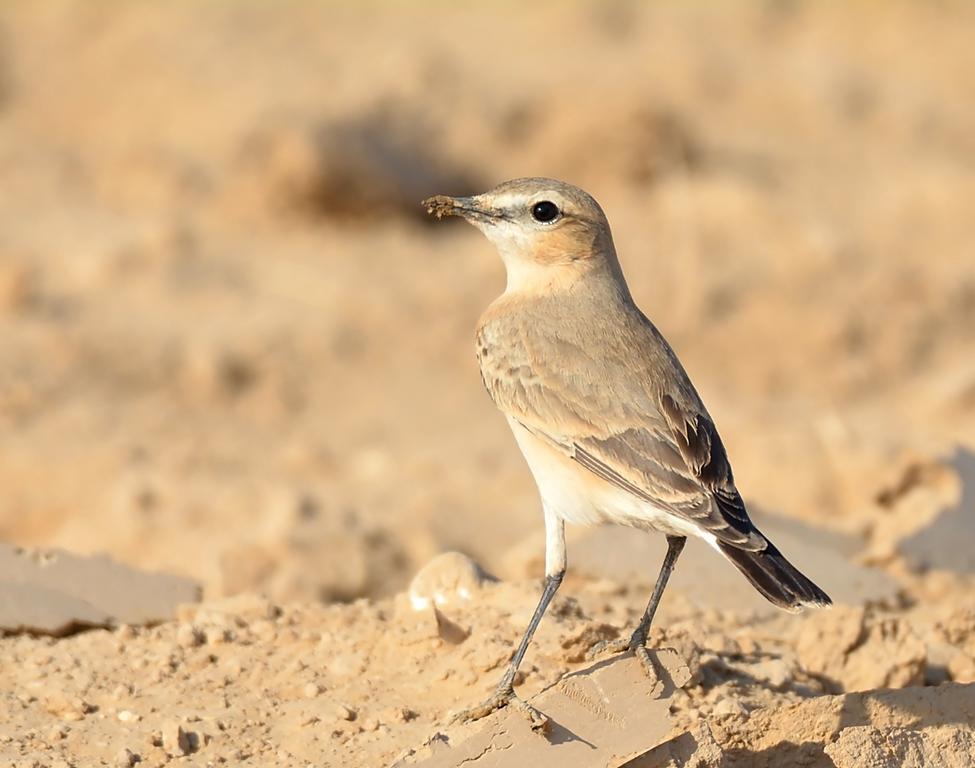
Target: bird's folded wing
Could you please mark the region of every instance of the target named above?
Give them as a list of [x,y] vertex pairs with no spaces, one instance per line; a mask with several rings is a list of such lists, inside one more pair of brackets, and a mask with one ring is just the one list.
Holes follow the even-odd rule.
[[719,540],[740,548],[762,550],[767,544],[750,521],[735,484],[725,450],[709,416],[694,395],[656,391],[657,384],[641,379],[633,370],[580,368],[572,364],[572,351],[563,349],[559,367],[545,368],[535,355],[530,367],[509,359],[481,360],[483,381],[499,407],[537,436],[545,440],[602,479],[713,534]]

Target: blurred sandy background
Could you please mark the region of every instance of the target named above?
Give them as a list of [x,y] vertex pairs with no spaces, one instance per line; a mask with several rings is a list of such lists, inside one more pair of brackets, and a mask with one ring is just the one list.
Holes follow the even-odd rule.
[[[547,174],[585,187],[605,206],[634,296],[677,349],[717,421],[748,503],[856,541],[846,549],[897,580],[897,598],[858,604],[800,618],[688,607],[679,584],[664,603],[664,640],[678,646],[697,676],[672,704],[674,732],[707,721],[733,765],[857,766],[906,728],[933,754],[964,737],[966,683],[975,680],[975,615],[970,578],[908,569],[897,546],[959,494],[939,460],[975,433],[975,5],[968,3],[667,2],[405,3],[47,0],[0,3],[0,541],[94,553],[199,579],[207,602],[156,628],[92,632],[56,642],[19,636],[0,643],[0,757],[24,756],[24,765],[164,765],[174,754],[208,763],[384,765],[490,689],[537,598],[542,522],[533,484],[508,430],[479,383],[471,336],[479,314],[504,286],[502,263],[478,233],[453,221],[434,227],[418,203],[431,193],[474,194],[510,177]],[[524,670],[534,690],[582,662],[584,647],[637,617],[647,586],[573,576],[544,623]],[[449,548],[464,552],[505,580],[451,615],[461,634],[445,641],[441,621],[402,612],[402,591],[422,565]],[[817,731],[836,707],[874,713],[895,715]],[[877,701],[872,689],[920,685]]]
[[975,263],[970,238],[975,209],[975,8],[968,4],[640,3],[363,4],[225,1],[201,3],[48,2],[3,4],[0,20],[0,538],[109,553],[127,562],[195,575],[212,596],[256,588],[280,598],[348,599],[400,589],[417,566],[445,547],[467,551],[498,572],[509,547],[542,528],[534,488],[504,424],[480,386],[470,339],[478,314],[503,289],[503,267],[487,243],[462,225],[431,228],[417,201],[431,193],[474,193],[515,175],[551,175],[590,189],[607,209],[634,295],[679,351],[723,432],[743,493],[766,508],[849,531],[869,526],[877,512],[872,496],[904,457],[971,436],[975,423]]

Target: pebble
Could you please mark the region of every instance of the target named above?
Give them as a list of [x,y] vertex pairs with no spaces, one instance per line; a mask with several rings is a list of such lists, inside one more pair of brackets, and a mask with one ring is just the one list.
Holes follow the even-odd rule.
[[373,717],[368,717],[363,720],[361,726],[363,730],[369,732],[373,732],[379,729],[380,724],[379,720]]
[[740,701],[729,698],[725,698],[718,702],[713,711],[713,715],[718,718],[745,715],[747,711]]
[[123,684],[115,687],[112,693],[112,697],[117,700],[130,696],[133,691],[132,685]]
[[404,723],[416,718],[419,714],[404,706],[393,706],[382,711],[382,720],[394,722]]
[[351,721],[356,718],[356,712],[348,707],[343,705],[338,705],[335,710],[335,717],[340,720]]
[[57,693],[50,697],[46,702],[45,709],[50,713],[59,717],[63,720],[70,721],[79,721],[83,719],[87,713],[91,712],[92,708],[89,703],[78,697],[67,696],[61,693]]
[[206,643],[210,645],[219,645],[230,642],[235,638],[234,634],[232,630],[222,627],[215,627],[211,626],[206,628],[204,632]]
[[252,623],[250,627],[252,634],[263,642],[270,643],[274,642],[277,638],[277,629],[274,623],[270,620],[259,620]]
[[178,628],[176,638],[178,644],[185,648],[192,648],[201,645],[205,639],[203,632],[191,624],[183,624]]
[[792,669],[786,661],[780,658],[772,658],[750,666],[742,668],[749,672],[758,680],[762,680],[768,683],[772,688],[783,688],[792,678]]
[[171,756],[176,757],[189,754],[191,750],[191,741],[189,735],[177,721],[169,721],[162,728],[161,740],[164,751]]
[[481,588],[485,580],[484,572],[477,563],[467,556],[457,552],[446,552],[432,559],[414,576],[409,588],[409,599],[414,610],[422,610],[434,605],[447,605],[470,600]]

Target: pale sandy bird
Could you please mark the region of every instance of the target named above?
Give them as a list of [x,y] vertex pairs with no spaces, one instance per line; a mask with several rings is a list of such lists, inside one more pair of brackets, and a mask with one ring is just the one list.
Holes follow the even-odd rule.
[[760,593],[776,605],[795,612],[805,605],[826,606],[831,599],[793,566],[750,521],[714,423],[671,347],[634,302],[620,268],[607,219],[597,202],[583,190],[553,179],[527,178],[505,182],[489,192],[471,197],[435,196],[423,202],[432,214],[461,216],[481,230],[497,249],[507,270],[507,289],[485,310],[476,330],[477,356],[485,386],[499,409],[504,413],[540,490],[546,530],[546,581],[539,605],[494,696],[465,715],[477,718],[513,701],[541,724],[545,718],[513,696],[513,679],[534,631],[563,578],[566,566],[564,522],[586,525],[612,523],[665,533],[669,547],[644,616],[624,646],[638,655],[652,674],[652,666],[645,645],[653,615],[687,536],[702,538],[736,566]]

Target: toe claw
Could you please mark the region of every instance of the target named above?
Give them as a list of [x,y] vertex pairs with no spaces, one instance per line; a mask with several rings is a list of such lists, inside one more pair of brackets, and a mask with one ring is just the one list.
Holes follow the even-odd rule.
[[526,717],[529,721],[532,730],[538,731],[542,731],[546,730],[549,723],[549,719],[546,715],[516,696],[512,695],[509,703]]
[[656,684],[660,679],[656,666],[646,647],[642,645],[635,647],[635,654],[640,661],[649,678]]
[[589,662],[600,656],[615,653],[632,652],[640,661],[648,677],[656,687],[661,678],[650,654],[642,639],[632,637],[630,638],[621,638],[614,640],[605,640],[593,645],[587,653],[586,658]]
[[537,731],[546,729],[549,721],[548,717],[532,706],[515,695],[512,689],[508,688],[498,691],[484,702],[469,709],[461,711],[453,715],[448,722],[448,725],[471,722],[481,719],[509,705],[528,719],[532,729]]
[[614,640],[603,640],[593,645],[587,652],[586,657],[586,661],[592,661],[604,655],[619,653],[629,649],[629,645],[627,640],[623,638],[619,638]]

